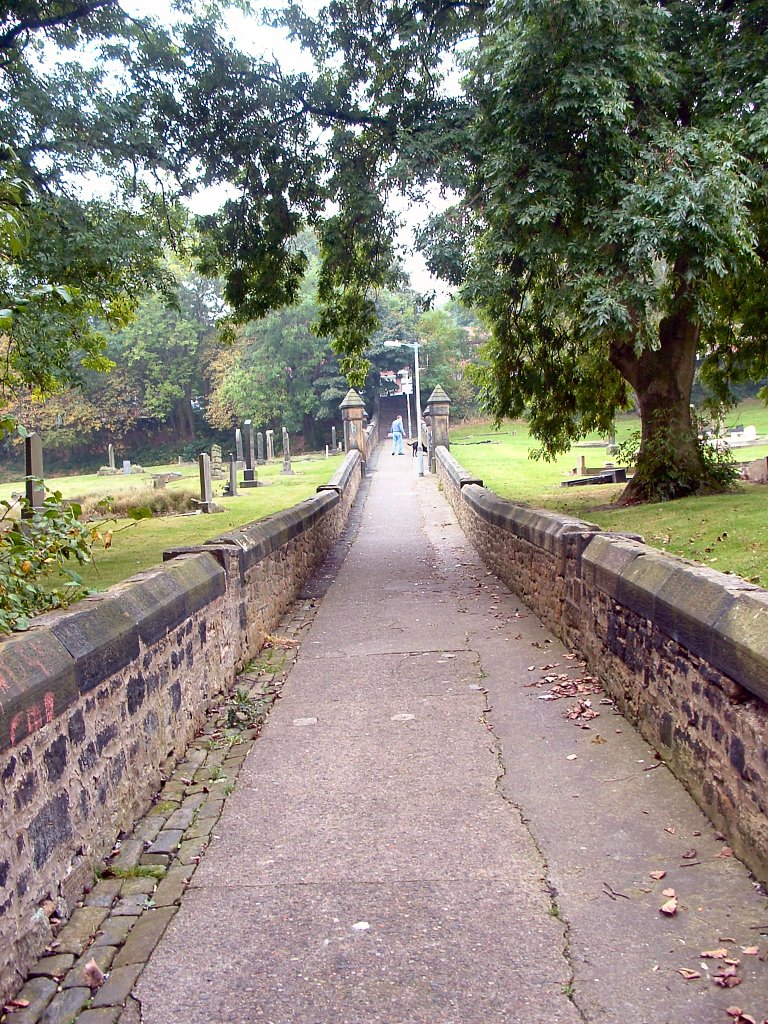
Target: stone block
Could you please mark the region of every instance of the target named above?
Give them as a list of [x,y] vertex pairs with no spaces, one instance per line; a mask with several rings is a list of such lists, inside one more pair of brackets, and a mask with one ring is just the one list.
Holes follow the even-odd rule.
[[76,1024],[119,1024],[121,1013],[121,1007],[106,1007],[102,1008],[90,1008],[81,1013],[77,1018]]
[[91,907],[85,906],[75,910],[69,920],[60,931],[56,938],[56,953],[71,953],[79,956],[89,944],[107,916],[107,909],[100,907]]
[[606,533],[595,533],[591,538],[582,556],[582,576],[585,582],[615,599],[618,594],[620,578],[625,569],[646,550],[644,546],[620,539],[614,535]]
[[128,665],[139,656],[139,636],[136,624],[122,605],[118,595],[108,592],[79,602],[72,610],[56,613],[46,616],[51,631],[76,661],[77,684],[81,693],[86,693]]
[[113,968],[106,982],[95,994],[90,1005],[95,1009],[102,1007],[120,1007],[124,1006],[134,987],[144,967],[144,963],[137,963],[126,966]]
[[61,988],[69,988],[87,986],[88,982],[84,973],[85,966],[93,959],[104,974],[108,972],[117,952],[117,946],[101,945],[99,946],[90,946],[77,960],[61,984]]
[[123,944],[132,928],[138,919],[137,915],[127,916],[111,916],[106,919],[96,934],[91,949],[101,946],[119,946]]
[[169,562],[165,569],[179,587],[183,594],[186,617],[190,617],[196,612],[210,605],[226,592],[226,577],[221,565],[206,551],[197,554],[176,558]]
[[91,998],[91,989],[84,987],[75,987],[60,991],[49,1004],[39,1019],[39,1024],[71,1024]]
[[18,743],[61,714],[78,699],[78,689],[75,659],[49,628],[37,627],[26,633],[3,639],[0,643],[0,752]]
[[112,590],[119,595],[124,608],[131,616],[137,627],[140,638],[144,644],[154,644],[163,638],[187,617],[184,594],[178,580],[164,570],[156,569],[142,574],[125,583],[116,586]]
[[760,590],[753,592],[744,591],[736,595],[731,603],[714,623],[711,660],[715,666],[763,701],[768,703],[768,592]]
[[27,1001],[29,1006],[15,1010],[12,1016],[13,1024],[37,1024],[42,1014],[57,992],[58,985],[56,981],[48,977],[35,977],[28,980],[16,997],[20,1001]]
[[125,944],[114,961],[115,968],[136,964],[145,964],[156,946],[174,915],[177,907],[164,907],[145,912],[138,923],[131,932]]
[[642,618],[653,620],[656,606],[656,594],[675,570],[675,564],[671,559],[648,548],[640,557],[629,562],[621,574],[615,599]]
[[68,953],[62,954],[55,954],[43,957],[37,964],[32,967],[29,973],[29,977],[46,977],[58,979],[64,976],[70,969],[75,962],[75,958],[74,954]]

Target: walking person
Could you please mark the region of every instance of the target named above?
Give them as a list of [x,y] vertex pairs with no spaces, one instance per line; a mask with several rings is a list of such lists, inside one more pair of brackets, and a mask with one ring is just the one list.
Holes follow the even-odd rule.
[[403,443],[404,429],[402,415],[398,415],[392,424],[391,430],[392,436],[393,448],[392,455],[404,455]]

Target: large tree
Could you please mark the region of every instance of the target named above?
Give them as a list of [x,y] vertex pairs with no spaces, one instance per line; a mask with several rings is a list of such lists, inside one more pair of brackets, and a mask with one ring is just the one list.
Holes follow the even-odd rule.
[[[382,284],[393,261],[393,223],[383,199],[394,188],[414,197],[432,179],[458,192],[461,202],[422,231],[434,268],[462,287],[465,298],[482,311],[493,331],[484,381],[486,402],[498,415],[528,412],[544,453],[552,455],[591,429],[608,429],[615,411],[636,400],[644,428],[637,472],[625,498],[670,497],[721,485],[698,444],[689,405],[696,360],[717,396],[727,398],[729,381],[766,374],[768,354],[764,313],[766,286],[766,18],[764,4],[742,0],[704,0],[654,4],[638,0],[507,0],[493,4],[338,0],[312,19],[293,6],[282,17],[313,53],[319,72],[284,81],[287,120],[311,114],[324,133],[316,136],[317,191],[337,205],[319,227],[324,265],[321,275],[322,322],[354,378],[374,323],[373,291]],[[455,47],[462,42],[466,73],[462,92],[455,87]]]

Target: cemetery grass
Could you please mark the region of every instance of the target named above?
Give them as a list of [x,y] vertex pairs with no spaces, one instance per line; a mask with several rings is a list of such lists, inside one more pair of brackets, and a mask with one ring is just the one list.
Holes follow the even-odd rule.
[[[768,587],[768,486],[737,482],[734,494],[686,498],[659,504],[618,507],[612,505],[624,489],[622,484],[564,488],[560,486],[584,454],[589,466],[599,467],[607,460],[604,447],[575,447],[552,463],[530,459],[528,454],[535,444],[523,422],[505,423],[497,433],[489,424],[452,429],[452,453],[465,468],[482,479],[487,487],[508,500],[580,518],[607,530],[640,534],[649,545]],[[768,435],[768,410],[759,402],[743,403],[727,421],[756,425],[759,439]],[[733,451],[737,461],[747,461],[768,455],[768,442]],[[627,415],[617,420],[617,438],[619,442],[640,426],[637,417]]]
[[[224,510],[220,513],[159,516],[138,521],[123,519],[106,522],[102,531],[113,530],[112,546],[107,549],[96,542],[93,563],[76,568],[87,587],[101,591],[144,570],[161,564],[163,551],[169,548],[199,544],[237,527],[264,518],[313,496],[317,486],[328,482],[338,467],[343,456],[319,457],[292,457],[293,476],[281,476],[282,460],[258,468],[258,479],[266,486],[239,490],[236,497],[221,497],[226,480],[213,481],[213,501]],[[127,476],[101,477],[94,475],[46,479],[46,486],[52,490],[60,490],[65,499],[83,498],[88,495],[104,497],[151,486],[151,473],[180,471],[184,476],[167,484],[169,490],[181,488],[200,496],[197,464],[152,467],[143,474]],[[11,493],[23,490],[23,483],[0,484],[0,498],[10,498]]]

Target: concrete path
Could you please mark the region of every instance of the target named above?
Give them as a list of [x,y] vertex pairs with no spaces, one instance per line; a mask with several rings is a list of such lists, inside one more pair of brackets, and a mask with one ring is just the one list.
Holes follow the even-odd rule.
[[[357,536],[325,595],[261,738],[253,746],[191,885],[135,988],[142,1024],[375,1024],[574,1024],[581,1021],[633,1024],[724,1024],[734,1003],[759,1021],[768,1018],[768,963],[746,949],[768,950],[768,909],[764,896],[648,747],[598,692],[586,697],[600,716],[588,722],[565,718],[574,700],[541,700],[552,674],[584,679],[583,669],[476,559],[433,479],[417,479],[412,460],[380,452]],[[738,964],[739,988],[721,988],[711,980],[724,963],[699,954],[724,948]],[[659,914],[666,888],[675,888],[680,908],[674,918]],[[700,975],[686,981],[680,968]]]

